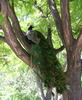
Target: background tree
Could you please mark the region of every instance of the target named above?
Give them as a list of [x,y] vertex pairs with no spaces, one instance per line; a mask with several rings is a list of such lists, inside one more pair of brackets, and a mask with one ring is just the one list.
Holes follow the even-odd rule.
[[[33,12],[33,7],[37,9],[39,9],[38,10],[40,14],[41,19],[39,20],[42,26],[42,24],[41,20],[43,20],[47,23],[46,24],[47,27],[48,23],[52,26],[53,24],[54,27],[52,28],[53,32],[56,25],[56,27],[57,31],[59,36],[62,41],[62,43],[66,49],[67,57],[67,66],[66,77],[68,89],[67,92],[67,96],[68,100],[81,100],[81,61],[80,57],[81,53],[81,45],[82,45],[81,41],[82,37],[81,22],[81,12],[79,12],[79,17],[77,14],[75,17],[75,13],[78,13],[78,9],[82,8],[81,7],[81,0],[79,0],[77,9],[74,12],[75,8],[74,9],[75,5],[73,4],[76,4],[76,0],[72,1],[66,0],[55,1],[51,0],[43,1],[42,4],[43,4],[41,8],[41,6],[39,6],[41,2],[36,0],[30,1],[28,2],[23,0],[23,1],[20,0],[20,2],[18,1],[13,1],[9,3],[9,1],[5,0],[1,0],[0,4],[1,12],[1,17],[0,15],[1,22],[1,27],[4,32],[4,37],[1,37],[1,39],[7,42],[7,43],[19,58],[27,64],[31,66],[32,62],[28,51],[32,48],[31,47],[27,41],[25,41],[24,37],[23,32],[19,24],[19,22],[21,19],[20,17],[18,22],[18,20],[15,13],[14,8],[15,7],[17,2],[19,2],[19,4],[25,4],[25,6],[29,8],[30,5],[33,5],[31,9],[26,11],[29,13],[35,13],[30,11],[32,10]],[[37,25],[36,30],[37,29],[41,31],[41,33],[46,32],[42,30],[39,29],[41,28],[37,28],[40,25]],[[63,49],[57,49],[57,52],[61,51]],[[73,14],[75,18],[72,17],[72,13]],[[51,16],[52,13],[53,19],[52,18]],[[79,34],[77,34],[79,29]],[[43,22],[44,26],[46,25]],[[69,8],[69,4],[70,2],[70,6]],[[70,16],[71,13],[71,18]],[[72,25],[71,23],[72,20]],[[48,1],[48,5],[47,3]],[[70,13],[69,11],[70,9]],[[51,14],[50,12],[51,10]],[[26,17],[25,15],[24,17]],[[58,9],[59,8],[61,9]],[[61,45],[61,42],[60,43]]]

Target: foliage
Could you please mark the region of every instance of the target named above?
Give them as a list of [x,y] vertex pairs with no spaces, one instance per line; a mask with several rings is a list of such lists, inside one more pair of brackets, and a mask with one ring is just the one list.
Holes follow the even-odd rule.
[[82,15],[81,17],[82,13],[81,11],[82,7],[82,1],[80,0],[79,1],[78,3],[77,0],[72,0],[72,2],[70,2],[70,7],[71,19],[73,32],[74,37],[77,38],[77,37],[79,33],[79,31],[82,26]]
[[[60,40],[55,26],[54,23],[53,19],[50,13],[49,6],[48,8],[47,1],[45,0],[10,0],[11,5],[13,5],[12,1],[13,3],[14,1],[14,6],[16,14],[20,23],[22,30],[26,31],[30,24],[32,24],[34,25],[34,29],[40,31],[46,38],[47,36],[47,34],[48,27],[49,23],[52,30],[52,39],[54,47],[57,48],[61,46],[61,40]],[[63,62],[63,66],[66,60],[64,55],[62,58],[62,54],[61,52],[58,56],[59,59],[60,57],[61,65],[57,58],[55,53],[54,52],[53,48],[51,48],[47,47],[47,43],[43,44],[43,42],[39,45],[34,45],[31,50],[32,54],[33,65],[34,63],[37,67],[34,67],[37,69],[34,69],[39,75],[45,84],[45,86],[49,87],[50,84],[50,86],[54,86],[56,87],[58,92],[62,92],[65,88],[64,80],[62,69],[61,63],[62,64]],[[26,69],[27,66],[22,62],[15,58],[13,52],[11,56],[11,53],[9,47],[7,47],[7,45],[0,42],[0,70],[5,71],[11,76],[14,77],[17,75],[19,75],[19,70],[21,74],[22,72],[24,72],[24,68]],[[78,0],[78,3],[77,0],[70,0],[70,8],[71,18],[73,33],[74,37],[77,38],[79,31],[79,30],[82,26],[82,10],[81,12],[82,6],[82,0]],[[28,93],[30,94],[28,95],[26,95],[25,93],[25,95],[17,90],[15,90],[16,95],[11,95],[10,98],[18,99],[20,100],[21,98],[26,99],[26,98],[30,100],[30,95],[34,96],[31,99],[35,98],[34,97],[35,94]],[[60,4],[59,0],[56,0],[57,6],[57,7],[60,13],[60,9],[59,4]],[[0,24],[1,24],[3,20],[3,17],[0,13]],[[16,85],[20,87],[17,88],[19,88],[21,87],[17,84],[20,83],[21,83],[25,80],[22,81],[17,83]],[[1,83],[3,83],[3,79],[1,76]],[[3,93],[1,92],[0,91],[0,95],[3,96]],[[52,78],[55,77],[55,80]],[[66,55],[66,51],[64,54]],[[22,77],[25,78],[26,76]],[[42,40],[45,41],[45,39]],[[39,65],[41,67],[38,67]],[[39,71],[36,70],[40,69],[39,70]],[[8,91],[7,89],[6,93]],[[42,9],[39,9],[40,8]],[[3,52],[5,53],[2,53]]]
[[28,66],[23,63],[22,61],[21,63],[21,59],[20,61],[11,50],[7,44],[2,42],[0,42],[0,100],[34,100],[32,99],[38,100],[40,99],[37,92],[38,87],[37,87],[35,78],[32,71],[28,69]]
[[4,19],[3,15],[0,13],[0,25],[1,25]]
[[[30,24],[32,24],[34,25],[34,29],[40,31],[45,37],[46,39],[47,35],[48,26],[50,23],[51,30],[52,28],[53,41],[54,47],[59,48],[61,44],[61,40],[59,38],[58,34],[57,34],[53,19],[50,13],[49,7],[48,6],[46,0],[42,1],[42,0],[10,0],[11,6],[13,6],[13,2],[14,2],[14,6],[16,14],[20,23],[22,30],[26,31]],[[25,86],[24,84],[22,88],[22,84],[26,79],[26,75],[27,77],[28,76],[28,72],[27,75],[24,73],[27,67],[25,64],[15,57],[15,55],[10,50],[10,49],[7,44],[0,42],[0,69],[2,70],[2,74],[4,71],[9,78],[6,80],[8,81],[12,81],[10,82],[14,84],[12,86],[8,85],[9,88],[7,89],[6,90],[7,86],[5,85],[5,88],[1,90],[5,90],[5,93],[1,92],[0,92],[2,96],[1,96],[3,99],[4,95],[7,99],[6,95],[9,95],[8,98],[9,99],[16,99],[20,100],[22,98],[24,99],[25,97],[30,98],[27,100],[33,100],[35,94],[31,93],[31,91],[28,93],[28,91],[26,91],[28,94],[24,94],[21,90],[21,92],[17,89],[23,89],[23,88],[26,89],[27,88],[29,90],[27,87],[25,88],[24,88]],[[59,67],[57,70],[61,75],[58,74],[56,77],[58,77],[58,81],[55,84],[55,80],[53,83],[53,71],[56,72],[56,68],[54,65],[50,72],[50,66],[47,66],[46,67],[41,65],[43,71],[41,73],[45,72],[47,67],[48,67],[48,70],[46,71],[49,71],[50,75],[48,75],[48,72],[46,72],[46,75],[42,74],[42,77],[46,76],[45,77],[46,79],[43,78],[43,82],[44,80],[46,84],[44,85],[49,86],[49,81],[51,81],[51,85],[53,85],[57,86],[58,91],[61,92],[59,88],[59,87],[62,88],[62,91],[64,90],[62,85],[63,84],[61,77],[62,74],[59,70],[59,69],[61,70],[60,64],[56,67]],[[53,51],[54,50],[50,49],[47,51],[48,48],[43,49],[46,45],[45,43],[44,46],[42,47],[38,46],[37,48],[37,45],[33,47],[34,52],[33,50],[32,52],[36,53],[41,51],[42,55],[44,54],[45,56],[45,58],[42,56],[38,54],[37,56],[40,56],[38,60],[37,58],[32,62],[34,63],[38,63],[36,62],[41,61],[41,58],[46,60],[45,62],[42,59],[42,63],[43,61],[44,65],[48,65],[49,63],[53,63],[52,59],[53,60],[56,59],[56,54],[53,58]],[[20,78],[19,77],[20,81],[18,81],[18,79],[19,75],[21,78],[22,76],[24,80],[23,80]],[[2,14],[1,16],[1,22],[0,20],[1,24],[3,20]],[[32,88],[34,92],[34,82],[31,87],[33,87]],[[27,83],[25,83],[28,84],[28,88],[31,85]],[[47,55],[49,55],[49,58],[47,59]],[[2,80],[1,82],[3,83],[2,87],[4,87],[3,85],[4,85]],[[42,10],[38,9],[39,6]],[[35,4],[35,1],[37,1],[37,4]],[[20,76],[20,72],[21,73],[23,74]],[[46,42],[42,42],[41,44],[42,44]],[[51,79],[47,77],[52,77]],[[8,91],[9,91],[8,94],[6,94],[7,92]],[[59,82],[59,81],[60,79],[61,81],[60,83]],[[59,4],[58,0],[57,3],[58,4]],[[50,61],[48,64],[48,60]],[[11,80],[9,79],[11,76]],[[58,82],[60,84],[56,84]],[[30,97],[32,94],[32,98]],[[25,76],[23,77],[24,74],[25,74]],[[29,78],[28,83],[30,80]],[[45,41],[45,39],[42,40]],[[36,50],[36,51],[34,50],[35,48]],[[53,68],[54,68],[55,68],[54,71]],[[11,89],[12,87],[13,89],[13,90]],[[59,64],[58,60],[57,61]],[[7,76],[5,76],[6,77],[7,79]],[[6,83],[6,81],[4,82],[5,83]],[[46,55],[45,54],[46,51]],[[32,55],[34,56],[36,55]],[[50,58],[51,60],[49,60]],[[2,36],[2,33],[1,34]],[[43,36],[42,37],[43,39]],[[13,81],[15,82],[12,82]],[[35,92],[36,94],[36,91]],[[37,97],[38,99],[38,96]]]

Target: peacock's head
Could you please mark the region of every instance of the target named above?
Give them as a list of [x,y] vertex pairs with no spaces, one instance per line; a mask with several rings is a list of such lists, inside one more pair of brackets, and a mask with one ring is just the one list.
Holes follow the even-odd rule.
[[29,30],[31,30],[35,27],[32,25],[30,25],[28,29]]

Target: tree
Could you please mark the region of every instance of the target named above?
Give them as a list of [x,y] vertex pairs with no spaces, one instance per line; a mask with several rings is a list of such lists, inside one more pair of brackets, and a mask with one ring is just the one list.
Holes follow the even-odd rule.
[[[60,38],[62,41],[62,43],[66,49],[67,55],[67,66],[66,79],[68,87],[67,94],[67,99],[70,100],[81,100],[81,93],[82,95],[81,86],[81,61],[80,57],[82,46],[82,29],[80,29],[80,32],[77,38],[76,38],[73,36],[73,32],[71,24],[71,19],[69,10],[69,2],[73,2],[72,1],[66,0],[60,0],[60,5],[61,11],[57,11],[60,9],[57,9],[57,4],[56,0],[47,0],[49,8],[53,17],[55,24],[57,30]],[[4,32],[4,37],[1,36],[1,39],[7,42],[7,43],[19,58],[27,64],[31,66],[32,64],[31,58],[28,51],[29,49],[30,51],[31,47],[28,42],[24,39],[24,35],[22,34],[23,32],[19,24],[19,22],[17,18],[16,14],[14,10],[14,6],[13,1],[11,5],[8,0],[1,0],[0,5],[1,16],[0,18],[4,20],[1,23],[1,27]],[[42,11],[41,7],[37,6],[37,7],[43,14],[43,9]],[[57,51],[58,52],[62,50],[60,47]],[[36,1],[35,4],[37,4]],[[60,16],[61,13],[61,18]],[[45,17],[47,16],[42,16]],[[25,2],[24,0],[23,2]]]

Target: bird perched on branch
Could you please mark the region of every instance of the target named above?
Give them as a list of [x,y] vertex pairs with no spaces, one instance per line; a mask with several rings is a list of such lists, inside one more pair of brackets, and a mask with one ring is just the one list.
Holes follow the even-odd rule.
[[34,68],[34,69],[37,74],[41,79],[44,84],[44,86],[49,88],[56,87],[56,89],[58,93],[62,93],[66,88],[66,86],[64,74],[60,63],[56,56],[56,54],[53,47],[52,42],[51,36],[50,32],[51,32],[49,28],[48,37],[46,38],[45,39],[44,35],[36,30],[33,30],[33,26],[31,25],[28,29],[28,31],[25,36],[26,36],[26,37],[28,41],[28,43],[32,44],[31,50],[30,50],[31,52],[30,53],[32,58],[32,62],[35,67]]

